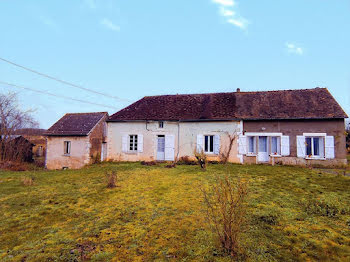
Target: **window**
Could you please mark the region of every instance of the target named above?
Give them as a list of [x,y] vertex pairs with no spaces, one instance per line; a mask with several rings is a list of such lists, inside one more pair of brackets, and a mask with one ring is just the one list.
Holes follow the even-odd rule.
[[159,128],[164,128],[164,122],[163,121],[159,121],[158,124]]
[[38,146],[37,152],[37,156],[40,157],[43,155],[43,146]]
[[212,135],[208,135],[204,136],[205,141],[204,148],[205,153],[214,153],[214,136]]
[[311,157],[324,157],[324,138],[322,137],[306,137],[305,140],[305,148],[306,156]]
[[255,142],[256,137],[252,136],[249,136],[248,139],[248,154],[255,154],[256,152],[256,148],[255,144],[256,146]]
[[66,155],[70,155],[71,147],[71,141],[64,141],[64,154]]
[[129,151],[137,151],[138,145],[138,136],[136,135],[129,135]]
[[271,155],[280,155],[281,153],[281,146],[280,146],[281,144],[280,139],[282,138],[278,137],[271,137]]

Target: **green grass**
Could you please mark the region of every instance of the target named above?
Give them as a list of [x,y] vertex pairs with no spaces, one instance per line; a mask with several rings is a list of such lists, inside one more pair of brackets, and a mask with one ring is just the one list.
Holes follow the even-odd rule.
[[[233,165],[210,165],[205,173],[197,166],[178,166],[173,169],[166,169],[164,165],[148,167],[135,163],[123,163],[119,164],[105,163],[80,170],[53,171],[9,172],[0,171],[0,261],[77,261],[88,259],[95,261],[230,261],[229,257],[223,255],[214,241],[214,237],[205,220],[205,210],[200,187],[208,187],[215,182],[216,176],[230,175],[232,179],[248,179],[250,184],[249,211],[249,226],[242,239],[245,255],[248,261],[318,261],[322,260],[343,261],[350,261],[350,177],[322,174],[313,170],[294,167],[287,167],[256,165],[249,166]],[[118,188],[106,189],[105,172],[114,170],[118,173]],[[34,176],[35,186],[23,186],[21,180],[23,176]]]

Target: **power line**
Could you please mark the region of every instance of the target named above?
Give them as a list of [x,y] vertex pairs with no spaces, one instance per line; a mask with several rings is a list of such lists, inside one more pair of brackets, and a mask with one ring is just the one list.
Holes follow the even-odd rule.
[[1,84],[17,88],[22,89],[23,89],[50,96],[66,99],[82,103],[90,104],[113,109],[118,109],[118,108],[111,106],[100,104],[82,100],[64,96],[60,95],[58,95],[48,92],[34,89],[26,87],[20,86],[2,81],[0,79],[0,84]]
[[71,83],[57,78],[43,73],[37,71],[32,69],[18,64],[8,60],[0,57],[0,60],[15,66],[21,68],[25,70],[36,74],[47,78],[61,83],[67,85],[83,90],[89,92],[100,95],[110,98],[113,98],[117,100],[127,102],[131,102],[131,101],[126,99],[120,98],[115,96],[107,95],[103,93],[90,89]]

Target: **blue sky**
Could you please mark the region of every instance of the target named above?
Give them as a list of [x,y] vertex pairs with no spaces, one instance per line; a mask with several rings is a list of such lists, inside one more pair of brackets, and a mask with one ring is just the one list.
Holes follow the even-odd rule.
[[11,88],[0,84],[0,92],[18,91],[23,109],[35,109],[34,116],[39,120],[42,127],[47,128],[66,112],[108,111],[113,113],[146,95],[187,93],[228,92],[238,89],[249,91],[327,87],[345,110],[350,115],[350,1],[310,0],[279,1],[225,0],[128,1],[124,0],[53,0],[49,1],[0,0],[0,57],[99,92],[126,99],[122,101],[97,95],[73,88],[19,69],[0,61],[0,80],[22,86],[111,106],[116,109],[85,104],[38,94],[30,91]]

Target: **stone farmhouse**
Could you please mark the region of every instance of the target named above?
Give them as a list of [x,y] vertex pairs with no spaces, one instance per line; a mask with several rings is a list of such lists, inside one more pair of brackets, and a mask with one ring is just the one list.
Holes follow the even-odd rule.
[[[345,126],[344,119],[348,117],[326,88],[314,88],[316,89],[249,92],[213,93],[209,94],[171,95],[145,97],[108,118],[107,159],[119,161],[173,161],[184,156],[194,157],[194,150],[203,150],[208,156],[209,160],[219,160],[224,155],[229,154],[228,161],[236,163],[277,163],[295,165],[342,165],[346,163],[345,135]],[[231,148],[229,146],[232,136],[236,137]]]
[[[345,127],[344,119],[348,117],[326,88],[313,88],[315,89],[250,92],[241,92],[238,88],[237,92],[223,93],[197,94],[151,96],[145,97],[107,118],[107,113],[67,114],[48,130],[46,167],[50,169],[71,168],[79,168],[91,162],[96,154],[102,155],[101,160],[118,161],[174,161],[183,157],[194,158],[195,151],[205,152],[209,160],[220,161],[226,157],[229,162],[247,164],[258,163],[296,165],[340,166],[346,164]],[[93,144],[92,139],[97,136],[100,139]],[[95,148],[93,153],[90,148]]]

